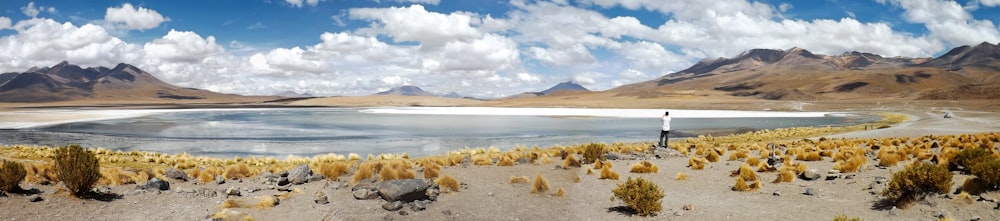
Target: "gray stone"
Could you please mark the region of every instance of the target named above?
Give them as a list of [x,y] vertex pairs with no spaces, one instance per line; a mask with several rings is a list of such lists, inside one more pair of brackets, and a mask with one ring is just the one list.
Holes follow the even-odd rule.
[[161,180],[157,178],[152,178],[143,185],[140,187],[143,189],[154,189],[164,191],[169,190],[170,187],[168,182]]
[[224,184],[226,181],[224,177],[225,176],[219,175],[218,174],[215,178],[215,183],[218,184]]
[[771,194],[774,196],[781,196],[781,193],[778,191],[776,191]]
[[812,188],[806,188],[806,189],[803,194],[806,195],[812,196],[816,195],[816,191]]
[[418,200],[418,201],[411,202],[410,205],[411,210],[415,211],[420,211],[425,210],[427,206],[425,202],[423,201]]
[[230,187],[225,190],[225,194],[229,196],[241,196],[241,193],[237,187]]
[[328,197],[325,192],[321,191],[316,191],[314,194],[314,202],[318,204],[329,204]]
[[430,183],[422,179],[403,179],[399,180],[390,180],[377,183],[375,186],[379,195],[387,201],[399,201],[410,202],[423,199],[427,199],[426,190],[430,185]]
[[165,171],[164,176],[168,178],[184,181],[186,182],[190,179],[188,175],[184,172],[175,168],[170,168]]
[[318,174],[313,174],[307,178],[309,182],[313,182],[320,181],[326,178],[325,177],[325,176]]
[[1000,203],[996,203],[998,204],[994,207],[994,210],[1000,210]]
[[436,200],[437,196],[441,195],[440,194],[440,190],[437,188],[428,188],[426,191],[425,195],[426,195],[432,200]]
[[605,157],[606,160],[617,160],[621,158],[618,154],[609,152],[609,153],[606,154]]
[[403,203],[399,201],[392,201],[394,202],[389,202],[382,204],[382,208],[388,211],[395,211],[399,210],[403,207]]
[[290,175],[289,171],[283,171],[277,175],[280,177],[288,177]]
[[878,184],[882,184],[886,183],[887,178],[880,176],[876,176],[874,179],[875,183]]
[[808,170],[803,172],[799,177],[804,180],[810,181],[819,179],[822,176],[814,169],[810,169]]
[[409,213],[403,210],[401,210],[397,213],[402,216],[406,216],[410,214]]
[[375,198],[379,196],[376,193],[371,191],[367,189],[360,189],[352,192],[355,199],[362,200],[374,199]]
[[981,219],[981,217],[977,215],[973,216],[970,220],[971,221],[980,221]]
[[289,179],[290,178],[284,177],[279,177],[276,183],[279,186],[284,186],[288,185],[292,183]]
[[282,186],[277,186],[275,189],[279,191],[290,192],[292,191],[292,185],[290,184]]
[[857,175],[855,174],[847,174],[849,175],[845,175],[844,178],[845,179],[855,179],[853,178]]
[[935,217],[938,218],[943,218],[947,216],[948,216],[948,215],[947,211],[942,209],[941,211],[940,209],[940,211],[936,213]]
[[888,214],[890,216],[894,216],[898,215],[896,213],[897,207],[893,206],[893,207],[889,209]]
[[39,202],[45,200],[39,195],[35,195],[33,196],[28,200],[31,202]]
[[303,184],[309,182],[309,178],[313,173],[307,164],[300,164],[295,168],[289,171],[288,180],[293,184],[298,185]]

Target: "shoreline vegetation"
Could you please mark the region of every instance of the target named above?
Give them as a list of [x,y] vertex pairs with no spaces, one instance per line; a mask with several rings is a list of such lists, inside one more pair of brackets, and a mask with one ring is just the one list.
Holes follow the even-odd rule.
[[[951,168],[958,162],[968,162],[960,152],[978,148],[986,150],[979,159],[1000,159],[1000,154],[994,145],[1000,137],[1000,132],[934,136],[866,138],[827,138],[834,135],[860,131],[890,128],[912,121],[910,115],[895,113],[878,113],[882,120],[869,123],[838,127],[804,127],[763,130],[725,136],[702,136],[672,141],[669,149],[653,149],[650,142],[626,143],[591,143],[569,146],[534,147],[518,146],[506,151],[493,147],[464,148],[450,151],[445,154],[411,158],[407,153],[390,153],[368,156],[328,154],[309,156],[290,156],[285,159],[249,156],[228,158],[214,158],[183,153],[171,154],[137,151],[126,152],[97,148],[85,149],[99,159],[100,175],[94,194],[110,194],[112,200],[123,196],[110,191],[117,186],[137,185],[136,189],[144,188],[154,181],[171,181],[188,183],[196,188],[230,182],[271,183],[270,188],[278,190],[278,194],[250,198],[231,188],[223,191],[225,200],[215,202],[216,207],[207,209],[206,218],[216,220],[244,220],[270,216],[262,213],[304,192],[306,188],[273,183],[272,179],[291,177],[304,167],[317,175],[313,181],[327,180],[322,188],[349,189],[356,199],[384,198],[383,209],[393,211],[395,201],[380,192],[376,196],[358,195],[358,191],[375,191],[385,183],[397,180],[422,180],[428,184],[427,195],[436,199],[440,193],[462,194],[472,185],[500,181],[502,185],[531,186],[530,194],[560,199],[582,193],[566,184],[581,183],[583,178],[620,182],[628,179],[630,184],[657,192],[634,192],[621,186],[613,191],[616,197],[654,194],[656,201],[663,197],[663,190],[656,186],[658,178],[647,182],[641,174],[661,173],[662,162],[648,162],[655,159],[684,159],[682,172],[667,174],[674,182],[694,182],[701,170],[734,169],[735,185],[725,187],[735,192],[760,192],[763,186],[792,182],[797,179],[821,179],[816,171],[805,163],[830,161],[837,174],[861,173],[867,168],[928,163],[930,167]],[[54,186],[57,196],[64,192],[52,163],[57,147],[13,145],[0,147],[0,158],[21,163],[27,172],[21,186]],[[534,164],[507,180],[469,180],[457,175],[456,168],[487,167],[501,168]],[[927,193],[901,190],[890,183],[876,204],[892,209],[926,197]],[[625,200],[630,206],[608,209],[627,215],[663,215],[659,204],[636,208],[633,202]],[[969,176],[960,188],[967,199],[969,192],[981,194],[996,188],[983,185]],[[342,210],[324,211],[323,220],[347,220],[360,218],[364,215],[342,215]],[[413,212],[422,211],[428,201],[408,201]],[[781,159],[779,167],[767,162],[771,156]],[[405,210],[399,213],[389,213],[386,217],[404,218]],[[318,205],[320,193],[327,200],[326,191],[313,192]],[[440,215],[454,218],[451,210],[444,210]],[[426,216],[410,216],[416,219],[440,219]],[[892,175],[893,182],[908,178]],[[684,205],[683,211],[694,210],[694,206]],[[764,180],[766,176],[775,176],[774,181]],[[770,149],[768,144],[774,144],[777,149]],[[602,193],[612,190],[595,189]],[[543,172],[553,167],[555,172]]]

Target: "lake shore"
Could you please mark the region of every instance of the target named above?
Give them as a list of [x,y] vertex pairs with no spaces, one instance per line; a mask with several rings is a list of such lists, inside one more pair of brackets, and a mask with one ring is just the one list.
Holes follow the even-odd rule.
[[[589,220],[633,220],[637,219],[676,220],[720,220],[731,219],[762,220],[815,218],[829,219],[842,214],[867,220],[897,219],[902,220],[936,220],[941,213],[956,220],[967,220],[977,217],[983,220],[998,220],[1000,216],[994,209],[1000,196],[996,191],[980,194],[970,203],[957,199],[957,194],[951,193],[932,196],[905,209],[882,210],[873,208],[873,203],[882,197],[876,194],[886,186],[877,180],[891,177],[891,172],[901,170],[906,162],[891,167],[876,167],[878,160],[869,158],[866,166],[857,172],[842,174],[831,180],[808,180],[797,179],[790,183],[765,183],[760,189],[749,192],[732,191],[733,179],[727,175],[742,164],[742,160],[726,161],[727,153],[720,162],[708,163],[702,171],[688,167],[689,158],[674,150],[621,154],[624,158],[612,161],[613,171],[621,175],[621,180],[604,180],[587,173],[590,164],[562,169],[563,162],[557,155],[548,163],[517,163],[513,166],[462,164],[443,167],[439,173],[453,177],[465,185],[456,192],[444,193],[422,210],[405,207],[399,212],[382,209],[383,199],[355,200],[349,175],[292,186],[288,192],[272,188],[259,177],[231,180],[221,184],[168,179],[171,188],[167,191],[137,190],[138,184],[99,186],[98,190],[120,196],[109,201],[76,199],[61,191],[58,186],[24,182],[22,188],[39,190],[39,194],[8,193],[6,197],[0,197],[0,216],[20,220],[53,219],[88,220],[206,220],[223,211],[230,212],[229,216],[249,215],[258,220]],[[1000,133],[1000,116],[993,112],[950,110],[955,118],[945,119],[940,109],[908,110],[898,111],[911,117],[908,121],[882,129],[841,133],[822,137],[846,141],[907,137],[915,139],[932,135],[939,141],[942,135]],[[640,218],[621,210],[622,201],[609,201],[613,188],[627,177],[643,177],[657,184],[664,190],[663,209],[656,218]],[[539,194],[532,193],[530,184],[510,183],[511,177],[525,176],[532,181],[537,174],[546,177],[551,189]],[[280,203],[271,207],[247,207],[223,208],[227,199],[253,205],[262,197],[281,197]],[[657,173],[642,174],[629,172],[629,166],[644,160],[660,167]],[[824,173],[832,169],[833,163],[827,159],[819,161],[799,161],[809,168]],[[770,142],[793,144],[796,140],[776,140],[748,141],[737,145],[761,145]],[[953,180],[953,189],[959,187],[968,175],[956,174]],[[757,173],[762,179],[769,181],[776,177],[776,172]],[[728,145],[724,137],[705,142],[710,145]],[[328,204],[319,204],[314,201],[319,193],[327,196]],[[242,193],[238,196],[227,196],[226,191],[235,188]],[[44,162],[44,159],[23,159],[23,162]],[[680,172],[688,177],[683,180],[674,179]],[[564,190],[564,195],[553,194],[560,188]],[[759,156],[758,151],[752,151],[749,156]],[[43,201],[31,202],[36,195]],[[980,196],[986,201],[976,201]]]

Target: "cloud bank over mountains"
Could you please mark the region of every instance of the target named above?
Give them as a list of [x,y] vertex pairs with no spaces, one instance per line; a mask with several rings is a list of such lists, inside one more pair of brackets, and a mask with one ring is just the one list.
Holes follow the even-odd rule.
[[[1000,28],[990,20],[973,16],[973,11],[1000,6],[1000,2],[991,0],[973,1],[963,5],[953,1],[935,0],[876,0],[877,5],[900,12],[898,17],[909,24],[924,26],[924,33],[902,31],[889,22],[865,20],[851,17],[804,19],[785,16],[796,6],[788,3],[774,4],[747,0],[725,1],[686,0],[665,2],[654,0],[511,1],[505,3],[510,9],[500,14],[481,14],[462,10],[444,11],[428,10],[445,3],[440,1],[408,0],[404,6],[348,8],[330,18],[330,32],[300,34],[315,35],[316,44],[244,50],[239,41],[218,42],[214,33],[198,33],[170,25],[180,15],[164,15],[154,9],[127,3],[106,8],[103,19],[84,23],[53,20],[45,15],[59,13],[58,6],[41,6],[31,2],[20,9],[27,19],[0,18],[0,51],[0,72],[20,72],[35,66],[53,65],[64,60],[84,66],[111,66],[124,62],[141,68],[172,84],[227,93],[252,94],[273,94],[286,91],[319,95],[366,95],[398,86],[414,84],[434,93],[457,92],[465,96],[500,97],[544,88],[558,82],[571,80],[596,90],[652,79],[687,67],[704,58],[731,57],[750,48],[805,48],[820,54],[838,54],[848,51],[863,51],[889,56],[930,57],[954,46],[1000,41]],[[170,28],[164,35],[145,42],[126,42],[121,35],[152,30],[158,27]],[[289,0],[274,6],[307,9],[337,3],[319,0]],[[625,15],[611,15],[610,10],[654,13],[664,18],[661,23]],[[344,29],[336,27],[337,19],[365,22],[367,26]]]

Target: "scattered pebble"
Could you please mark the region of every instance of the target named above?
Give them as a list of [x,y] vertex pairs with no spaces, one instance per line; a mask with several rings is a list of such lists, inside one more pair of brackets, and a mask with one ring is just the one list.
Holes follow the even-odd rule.
[[427,206],[425,202],[423,201],[418,200],[411,203],[410,204],[410,209],[416,212],[416,211],[420,211],[425,210]]
[[682,209],[685,210],[694,210],[695,208],[695,206],[689,204],[687,205],[682,206]]
[[399,210],[403,207],[403,203],[399,201],[392,201],[394,202],[389,202],[382,204],[382,208],[388,211],[395,211]]
[[806,188],[803,194],[806,195],[812,196],[816,195],[816,193],[814,189],[812,188]]
[[36,195],[32,197],[28,200],[31,202],[39,202],[45,200],[41,197],[42,196]]
[[314,194],[314,202],[317,204],[327,204],[329,203],[328,198],[328,196],[322,191],[316,191]]
[[781,196],[781,195],[780,191],[776,191],[771,194],[774,196]]

